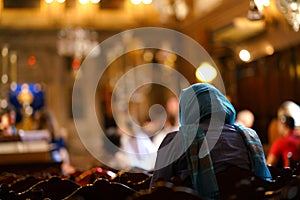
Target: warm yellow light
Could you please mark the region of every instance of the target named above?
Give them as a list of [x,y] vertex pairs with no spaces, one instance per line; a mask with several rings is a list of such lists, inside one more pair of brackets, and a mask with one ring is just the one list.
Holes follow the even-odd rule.
[[254,1],[258,8],[262,8],[264,6],[269,6],[270,4],[270,0],[254,0]]
[[242,61],[247,62],[250,60],[251,56],[250,52],[247,50],[244,49],[239,52],[239,56]]
[[141,3],[143,1],[141,0],[131,0],[132,4],[137,5]]
[[45,0],[46,3],[49,4],[53,2],[53,0]]
[[270,4],[270,0],[263,0],[263,5],[265,6],[269,6]]
[[79,0],[79,3],[82,4],[86,4],[90,1],[88,0]]
[[274,52],[274,47],[271,45],[267,45],[265,48],[265,50],[268,55],[272,55]]
[[205,62],[201,64],[197,69],[195,73],[196,77],[199,81],[205,82],[209,82],[213,81],[216,77],[217,76],[217,72],[215,68],[209,63],[207,62]]
[[66,1],[64,0],[57,0],[58,3],[64,3]]
[[149,4],[153,3],[152,2],[152,0],[142,0],[143,3],[148,5]]
[[292,11],[296,12],[298,8],[298,3],[296,2],[291,2],[290,5],[290,9],[291,7]]
[[144,61],[149,62],[151,62],[152,61],[154,56],[152,52],[150,51],[145,51],[145,54],[144,52],[143,57]]
[[296,16],[297,21],[300,22],[300,15],[299,12]]
[[96,4],[100,2],[100,0],[90,0],[92,4],[93,3]]

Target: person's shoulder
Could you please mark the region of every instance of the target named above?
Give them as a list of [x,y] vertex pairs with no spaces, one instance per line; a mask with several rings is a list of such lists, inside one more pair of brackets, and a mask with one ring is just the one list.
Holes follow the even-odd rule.
[[288,139],[287,137],[281,136],[281,137],[275,140],[272,145],[272,148],[284,148],[286,146]]
[[227,124],[224,124],[223,129],[224,130],[226,131],[237,132],[237,130],[236,126]]
[[164,137],[164,138],[160,146],[160,148],[170,143],[173,139],[178,133],[178,131],[174,131],[169,133]]
[[299,128],[295,128],[292,132],[292,135],[295,137],[300,139],[300,129]]

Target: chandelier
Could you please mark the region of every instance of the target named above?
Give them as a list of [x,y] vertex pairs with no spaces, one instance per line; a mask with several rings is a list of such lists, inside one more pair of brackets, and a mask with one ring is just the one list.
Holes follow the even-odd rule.
[[181,21],[185,20],[190,11],[187,2],[184,0],[172,0],[174,1],[166,0],[154,0],[153,3],[155,7],[158,11],[160,14],[161,20],[162,22],[166,22],[170,16],[171,17],[174,16],[177,21]]
[[80,59],[88,55],[94,47],[95,48],[98,44],[97,39],[98,35],[97,32],[92,30],[80,28],[67,28],[60,30],[58,34],[58,45],[57,43],[58,54],[62,56],[69,56],[74,58],[78,58]]
[[297,32],[299,31],[300,17],[300,0],[277,0],[277,5],[280,11],[282,12],[289,23],[293,28],[293,30]]

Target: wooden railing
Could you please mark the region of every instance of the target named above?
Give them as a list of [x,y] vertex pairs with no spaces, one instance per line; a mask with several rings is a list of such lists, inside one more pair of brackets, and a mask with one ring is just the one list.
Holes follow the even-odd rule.
[[[159,199],[163,197],[168,197],[173,199],[193,199],[198,200],[203,199],[191,189],[180,185],[180,182],[171,183],[160,180],[153,188],[149,189],[152,174],[145,172],[140,172],[136,173],[129,171],[124,171],[114,172],[100,167],[96,167],[82,172],[79,171],[69,176],[58,175],[50,171],[36,172],[28,175],[4,172],[0,176],[0,199],[5,200],[24,200],[22,199],[42,200],[47,198],[52,200],[59,199],[69,200],[78,199],[103,199],[126,200]],[[300,199],[300,162],[295,164],[290,168],[284,168],[280,169],[269,166],[273,179],[271,182],[265,181],[255,176],[248,171],[233,167],[224,172],[216,175],[222,199],[227,200],[251,199],[260,200],[271,200]]]

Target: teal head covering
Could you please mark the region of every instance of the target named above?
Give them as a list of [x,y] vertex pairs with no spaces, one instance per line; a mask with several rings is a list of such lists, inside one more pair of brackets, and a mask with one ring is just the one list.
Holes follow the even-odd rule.
[[[188,163],[191,173],[194,188],[204,199],[219,199],[219,192],[217,183],[210,154],[211,147],[208,143],[203,129],[199,127],[199,123],[210,117],[210,126],[222,127],[223,124],[235,125],[237,129],[241,134],[249,151],[249,155],[251,160],[253,171],[256,175],[264,179],[271,178],[270,173],[265,163],[265,159],[261,143],[255,131],[241,126],[237,126],[234,124],[236,115],[234,107],[221,92],[211,85],[206,83],[197,83],[181,91],[179,104],[180,130],[183,134]],[[222,130],[221,129],[219,133],[220,135]]]
[[179,113],[181,125],[188,124],[197,124],[205,118],[212,115],[217,119],[221,120],[227,124],[233,125],[235,121],[236,113],[234,108],[232,105],[222,93],[213,86],[209,84],[205,83],[199,83],[191,86],[183,90],[182,91],[180,97]]

